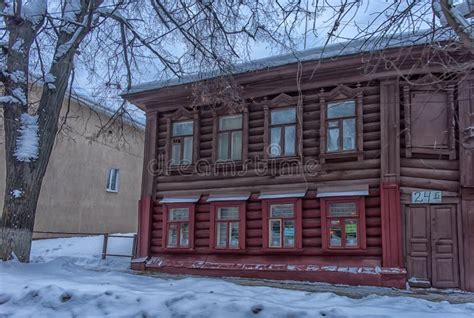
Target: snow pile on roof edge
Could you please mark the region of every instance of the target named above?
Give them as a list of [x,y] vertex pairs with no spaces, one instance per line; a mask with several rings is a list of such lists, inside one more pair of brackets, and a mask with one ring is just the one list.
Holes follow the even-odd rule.
[[224,75],[232,74],[235,75],[255,71],[302,62],[326,59],[376,51],[396,48],[427,44],[448,40],[453,38],[450,34],[434,35],[424,30],[419,32],[410,34],[402,33],[380,38],[368,39],[361,39],[338,43],[282,55],[268,57],[236,65],[228,72],[216,71],[199,73],[188,75],[178,78],[149,82],[132,86],[128,91],[123,91],[120,95],[128,95],[161,88],[191,83]]

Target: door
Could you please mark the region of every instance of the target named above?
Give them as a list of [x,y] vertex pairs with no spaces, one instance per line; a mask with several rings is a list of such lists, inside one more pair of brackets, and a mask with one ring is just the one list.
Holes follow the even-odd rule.
[[410,285],[420,287],[424,287],[451,288],[459,286],[459,266],[457,250],[456,227],[456,207],[453,205],[409,205],[406,209],[406,241],[407,249],[406,254],[408,277]]
[[430,210],[428,205],[413,205],[406,208],[406,221],[407,255],[407,269],[409,282],[414,286],[423,287],[427,287],[431,286],[431,249],[430,226]]
[[446,288],[458,287],[459,283],[459,268],[457,251],[456,220],[456,211],[455,206],[441,205],[434,205],[430,207],[431,219],[431,235],[432,283],[433,287]]

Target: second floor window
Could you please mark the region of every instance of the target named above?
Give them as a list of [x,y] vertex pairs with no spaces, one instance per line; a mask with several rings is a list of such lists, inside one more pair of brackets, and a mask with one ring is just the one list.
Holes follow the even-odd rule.
[[107,192],[113,192],[117,193],[118,192],[119,180],[119,169],[114,168],[110,168],[109,171],[107,180],[107,184],[106,188]]
[[291,107],[289,108],[271,110],[270,127],[270,144],[269,153],[270,157],[294,156],[296,153],[296,107]]
[[174,122],[172,126],[171,151],[171,164],[175,165],[184,164],[191,164],[193,161],[193,136],[194,132],[193,121],[183,121],[179,122]]
[[349,101],[334,102],[327,104],[327,120],[326,124],[327,134],[326,150],[328,153],[333,152],[352,151],[356,150],[356,141],[357,137],[356,128],[356,106],[354,101],[348,100]]
[[223,116],[219,118],[218,137],[218,160],[242,160],[242,130],[243,124],[242,115],[240,114],[236,115]]

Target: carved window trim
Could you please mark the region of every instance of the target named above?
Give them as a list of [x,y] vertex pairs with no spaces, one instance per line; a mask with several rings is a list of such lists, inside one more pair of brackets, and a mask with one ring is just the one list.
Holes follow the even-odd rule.
[[[405,154],[407,158],[412,157],[413,153],[424,154],[447,155],[449,156],[449,160],[456,160],[455,122],[455,109],[454,98],[455,84],[452,82],[445,82],[433,75],[429,74],[413,82],[403,84],[403,105],[404,113],[405,135]],[[413,147],[412,142],[411,107],[412,107],[411,98],[411,92],[429,92],[431,91],[435,92],[446,91],[448,99],[448,105],[447,113],[448,125],[448,148],[443,148]]]
[[212,162],[217,162],[218,152],[218,145],[219,123],[219,119],[221,116],[232,115],[237,115],[242,114],[242,160],[233,160],[231,159],[223,161],[222,159],[218,161],[224,163],[226,162],[239,163],[245,162],[248,158],[249,118],[248,104],[246,104],[241,107],[243,108],[237,110],[231,107],[227,106],[223,106],[216,108],[212,110],[213,121],[212,146]]
[[180,166],[176,164],[170,165],[172,146],[172,135],[173,123],[181,121],[192,120],[193,122],[193,149],[192,164],[196,163],[199,159],[200,145],[200,114],[198,110],[189,111],[183,107],[178,109],[174,112],[166,117],[166,145],[165,162],[167,166],[171,168],[171,170],[175,169]]
[[[284,161],[298,159],[302,161],[303,159],[303,99],[300,97],[293,97],[283,93],[269,101],[266,97],[263,102],[264,116],[264,139],[263,158],[266,160],[278,161],[282,160]],[[296,111],[296,134],[295,142],[296,154],[292,156],[285,156],[271,157],[269,154],[271,119],[271,110],[279,108],[287,108],[289,107],[295,107]]]
[[[321,164],[325,163],[326,159],[330,159],[355,157],[359,160],[363,160],[363,91],[360,86],[360,84],[354,89],[342,84],[328,92],[324,92],[322,88],[320,95],[320,161]],[[327,108],[329,103],[343,101],[347,100],[351,100],[355,101],[356,111],[356,150],[333,152],[327,152],[326,146],[327,138]]]
[[[355,250],[361,251],[366,249],[367,247],[366,239],[367,235],[366,233],[365,200],[363,196],[346,197],[339,197],[321,198],[321,221],[322,243],[322,249],[327,252]],[[349,216],[334,217],[329,215],[329,209],[330,205],[335,203],[355,203],[357,211],[357,215],[351,217]],[[350,220],[352,219],[357,220],[357,230],[358,244],[355,246],[344,246],[347,244],[344,242],[345,236],[345,229],[342,229],[345,225],[345,220]],[[344,220],[344,226],[340,225],[343,233],[341,246],[331,246],[330,241],[330,224],[331,220]]]
[[[219,202],[212,202],[210,205],[210,247],[211,251],[218,252],[241,252],[245,250],[246,240],[246,201],[223,201]],[[226,223],[233,222],[239,223],[239,246],[235,248],[229,247],[228,245],[225,247],[217,247],[217,225],[222,222]],[[224,207],[237,207],[239,210],[239,216],[238,220],[233,220],[221,221],[217,219],[218,209]]]
[[[277,199],[266,199],[262,200],[262,235],[263,247],[264,251],[269,252],[297,252],[301,251],[303,247],[302,242],[302,234],[303,230],[302,221],[302,198],[279,198]],[[295,243],[293,247],[286,247],[282,246],[278,247],[270,247],[270,226],[269,224],[271,219],[286,219],[295,221],[294,230],[294,235]],[[270,209],[272,205],[278,205],[280,204],[293,204],[294,212],[294,216],[289,218],[270,218]],[[282,238],[284,233],[281,233]]]
[[[162,246],[163,250],[170,251],[192,251],[194,248],[194,237],[195,215],[195,203],[167,203],[163,205],[163,214],[162,237]],[[179,224],[184,223],[188,223],[188,246],[183,246],[178,245],[176,246],[168,246],[168,233],[170,225],[174,223]],[[170,209],[174,208],[184,208],[188,209],[188,220],[182,221],[170,221],[168,216]]]

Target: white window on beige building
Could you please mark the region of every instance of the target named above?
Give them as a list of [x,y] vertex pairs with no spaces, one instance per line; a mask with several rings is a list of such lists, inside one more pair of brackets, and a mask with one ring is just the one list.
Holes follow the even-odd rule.
[[106,188],[107,192],[111,192],[118,193],[119,185],[119,169],[114,168],[110,168],[108,174],[107,182],[107,186]]

